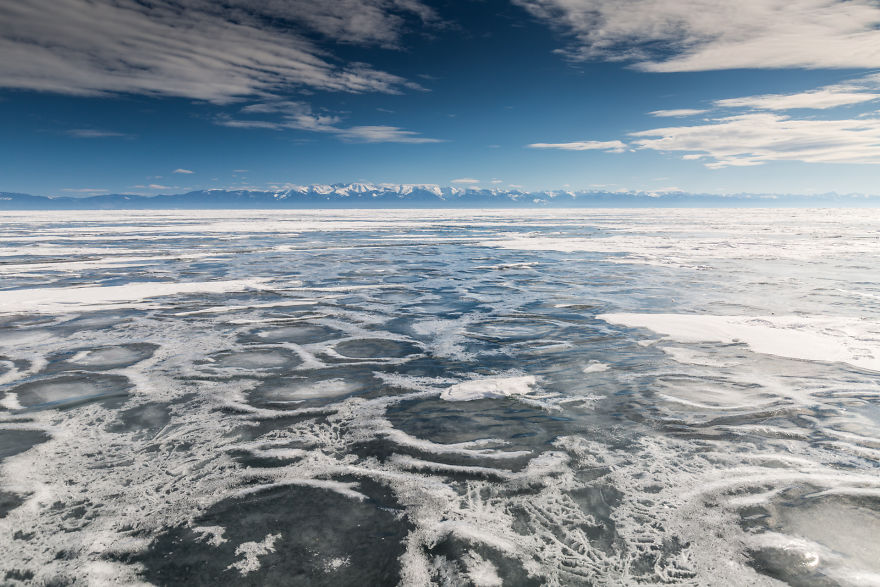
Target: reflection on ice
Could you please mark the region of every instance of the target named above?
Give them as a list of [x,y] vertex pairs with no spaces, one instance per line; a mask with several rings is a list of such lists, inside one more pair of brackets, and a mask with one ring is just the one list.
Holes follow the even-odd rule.
[[70,407],[86,402],[103,400],[127,395],[127,391],[131,386],[128,380],[124,377],[116,375],[76,374],[25,383],[10,389],[7,393],[15,395],[19,404],[26,408],[53,408]]
[[211,365],[222,368],[255,369],[274,369],[295,367],[299,362],[297,356],[287,351],[271,349],[265,350],[256,350],[218,354],[214,357]]
[[268,342],[290,342],[300,344],[309,344],[322,342],[343,336],[343,333],[333,329],[319,325],[304,324],[302,325],[286,326],[278,328],[262,330],[256,332],[256,336],[261,340]]
[[313,380],[303,378],[292,380],[266,389],[262,395],[266,398],[276,402],[283,401],[297,401],[335,398],[352,394],[362,390],[363,386],[361,383],[340,378]]
[[68,360],[71,363],[93,369],[110,369],[129,366],[146,359],[150,357],[155,347],[154,345],[130,345],[115,347],[103,348],[81,351]]
[[340,355],[348,358],[367,359],[398,358],[419,353],[420,349],[412,343],[390,339],[354,339],[343,341],[335,345],[334,350]]

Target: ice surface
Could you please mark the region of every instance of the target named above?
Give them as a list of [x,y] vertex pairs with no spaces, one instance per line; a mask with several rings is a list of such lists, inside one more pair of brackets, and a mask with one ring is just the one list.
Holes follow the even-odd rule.
[[253,350],[251,351],[235,352],[221,355],[214,358],[212,365],[223,368],[256,369],[273,369],[296,366],[299,362],[298,358],[287,353],[277,350]]
[[311,344],[342,337],[343,333],[330,328],[319,325],[302,324],[300,325],[286,326],[278,328],[261,330],[255,333],[258,338],[269,342],[291,342],[301,344]]
[[305,379],[288,383],[281,386],[274,387],[265,393],[267,397],[277,400],[283,400],[300,401],[305,400],[334,398],[358,392],[362,389],[362,385],[357,382],[339,378],[316,381]]
[[682,584],[686,585],[869,584],[877,581],[880,437],[878,211],[727,210],[451,211],[188,211],[3,213],[0,316],[0,584],[222,584],[581,585]]
[[128,366],[150,357],[153,349],[148,345],[130,345],[126,346],[94,349],[79,352],[68,361],[89,368],[100,368],[109,369]]
[[9,393],[16,393],[18,404],[28,408],[54,408],[70,406],[86,402],[126,395],[130,385],[129,381],[124,377],[116,375],[106,375],[89,374],[85,375],[73,375],[35,381],[22,384],[11,389]]
[[339,355],[350,358],[366,359],[381,358],[397,358],[418,353],[420,348],[410,342],[387,339],[357,339],[343,341],[335,345],[334,349]]

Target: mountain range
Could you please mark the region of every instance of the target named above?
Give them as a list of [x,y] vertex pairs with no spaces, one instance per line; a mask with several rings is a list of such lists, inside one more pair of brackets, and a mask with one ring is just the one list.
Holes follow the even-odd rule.
[[285,187],[277,190],[242,190],[216,189],[192,191],[186,193],[150,196],[126,194],[112,194],[81,197],[45,196],[0,192],[0,210],[45,210],[200,209],[233,209],[402,208],[462,208],[589,207],[604,208],[655,207],[880,207],[880,197],[857,194],[840,195],[835,193],[818,195],[776,194],[737,194],[727,195],[697,194],[676,191],[652,192],[569,191],[561,190],[528,192],[508,189],[443,187],[426,184],[378,184],[350,183]]

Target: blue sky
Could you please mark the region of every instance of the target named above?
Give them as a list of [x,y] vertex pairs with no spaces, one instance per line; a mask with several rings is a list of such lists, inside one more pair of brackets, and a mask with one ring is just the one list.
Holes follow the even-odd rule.
[[745,0],[735,3],[717,0],[464,0],[441,2],[422,0],[228,0],[222,3],[211,0],[0,0],[0,191],[63,195],[174,193],[205,188],[255,188],[337,182],[411,183],[528,189],[677,190],[705,193],[880,193],[880,5],[871,0]]

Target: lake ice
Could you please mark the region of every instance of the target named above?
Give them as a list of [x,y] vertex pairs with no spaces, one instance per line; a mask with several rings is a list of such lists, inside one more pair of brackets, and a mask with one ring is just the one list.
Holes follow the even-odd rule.
[[880,210],[635,210],[399,211],[5,212],[0,219],[0,583],[336,585],[558,585],[619,584],[880,585]]

